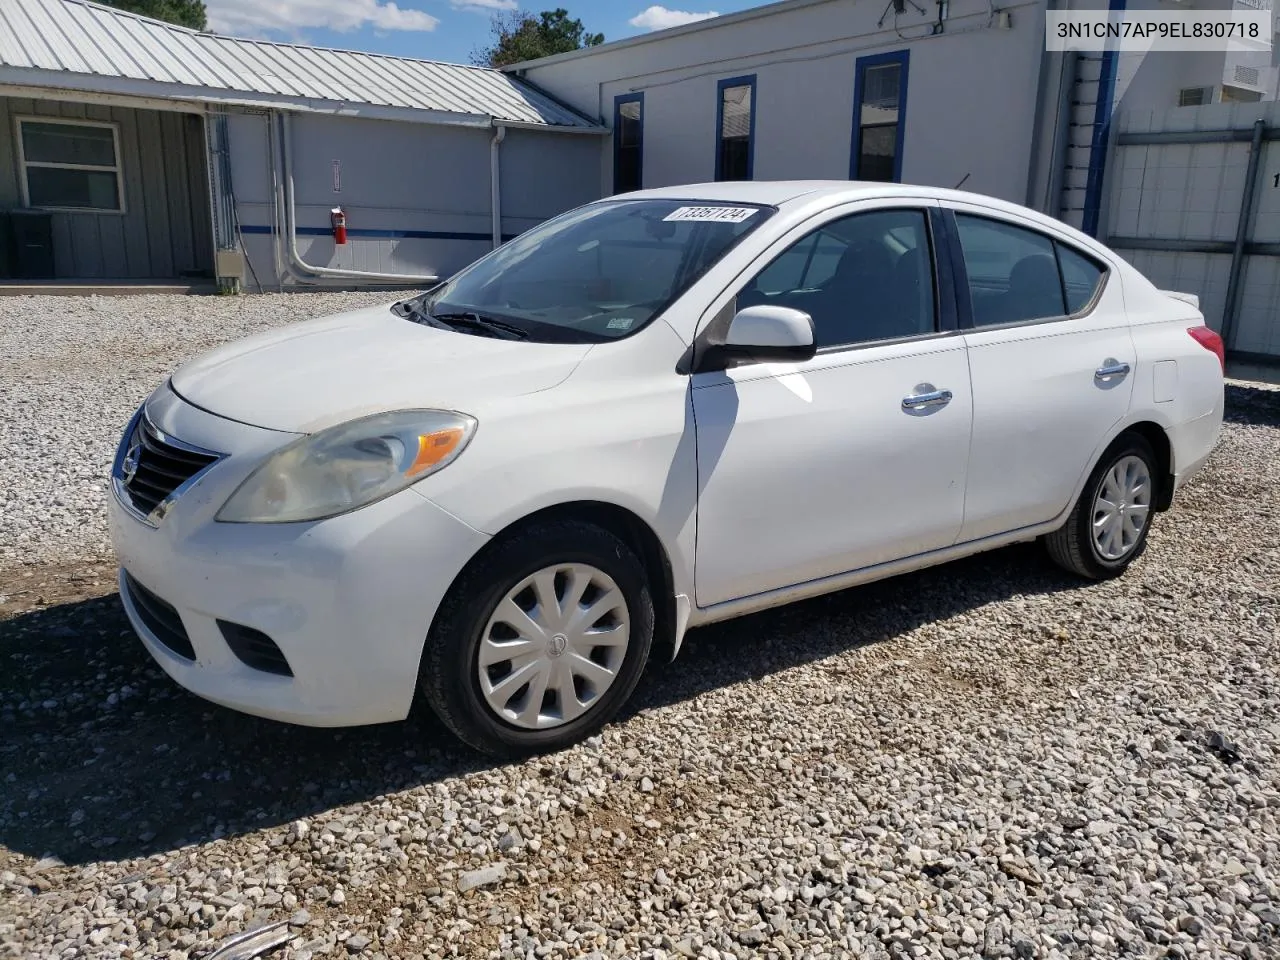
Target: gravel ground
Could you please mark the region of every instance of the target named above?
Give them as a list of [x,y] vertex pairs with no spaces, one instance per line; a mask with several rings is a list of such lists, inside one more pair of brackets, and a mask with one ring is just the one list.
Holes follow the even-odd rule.
[[[0,955],[19,957],[199,957],[231,931],[290,917],[295,938],[277,957],[1116,957],[1280,957],[1280,393],[1233,384],[1224,442],[1204,475],[1156,525],[1147,555],[1120,581],[1088,586],[1059,573],[1030,545],[1010,549],[691,633],[680,661],[650,669],[627,716],[581,747],[521,764],[494,766],[459,748],[424,710],[404,724],[344,731],[305,730],[248,718],[205,704],[167,682],[130,634],[114,595],[100,516],[102,473],[126,413],[181,355],[289,317],[361,301],[338,297],[0,301],[0,484],[9,567],[0,576]],[[44,466],[56,434],[67,465],[61,475]],[[56,484],[62,501],[52,513],[32,513]],[[67,457],[65,436],[78,437],[87,449]]]
[[399,293],[268,295],[240,298],[151,296],[0,297],[0,567],[37,558],[109,557],[110,549],[103,507],[108,490],[106,479],[122,430],[139,403],[180,363],[222,343],[295,320],[389,301]]

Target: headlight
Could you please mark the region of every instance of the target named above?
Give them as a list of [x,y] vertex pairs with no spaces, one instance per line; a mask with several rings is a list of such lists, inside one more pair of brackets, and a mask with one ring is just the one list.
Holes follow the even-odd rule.
[[446,466],[462,452],[476,429],[476,420],[463,414],[436,410],[407,410],[368,416],[304,437],[274,453],[237,488],[216,516],[217,521],[270,523],[320,520],[360,508],[397,492]]

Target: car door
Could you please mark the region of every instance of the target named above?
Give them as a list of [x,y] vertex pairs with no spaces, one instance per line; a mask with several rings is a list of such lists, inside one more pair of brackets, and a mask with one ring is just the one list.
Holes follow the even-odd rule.
[[1118,278],[1109,278],[1107,263],[1069,241],[1040,230],[1030,223],[974,205],[951,204],[956,276],[972,378],[974,413],[962,541],[969,541],[1049,521],[1067,507],[1081,475],[1091,468],[1096,448],[1128,410],[1136,358]]
[[696,604],[704,607],[948,546],[954,542],[961,528],[971,414],[969,376],[963,339],[956,329],[950,273],[934,260],[936,206],[864,202],[790,232],[759,259],[763,266],[712,305],[713,324],[727,325],[735,309],[762,302],[805,309],[813,319],[819,352],[805,362],[747,364],[693,374],[691,393],[696,421],[699,485],[695,578]]

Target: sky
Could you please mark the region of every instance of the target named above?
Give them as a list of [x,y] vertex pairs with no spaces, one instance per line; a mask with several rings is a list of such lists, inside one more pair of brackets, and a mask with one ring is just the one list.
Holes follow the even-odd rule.
[[491,15],[520,6],[535,13],[562,5],[591,32],[603,32],[607,40],[616,40],[761,5],[766,0],[679,0],[668,5],[656,5],[644,0],[527,0],[522,5],[516,0],[205,0],[211,29],[221,33],[464,63],[470,62],[472,52],[489,41]]

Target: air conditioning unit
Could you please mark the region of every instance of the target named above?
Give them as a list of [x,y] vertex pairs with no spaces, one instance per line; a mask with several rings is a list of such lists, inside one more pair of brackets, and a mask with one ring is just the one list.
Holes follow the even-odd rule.
[[1256,88],[1260,86],[1260,79],[1259,68],[1237,64],[1234,67],[1234,83],[1237,84]]

